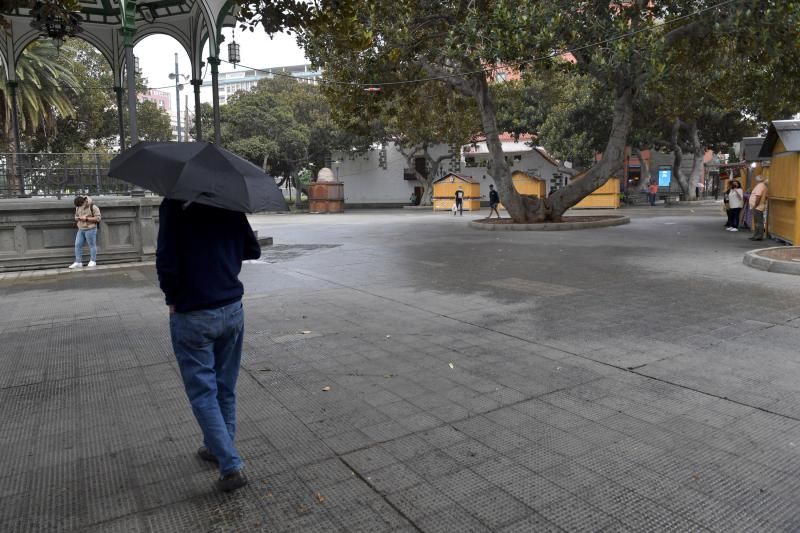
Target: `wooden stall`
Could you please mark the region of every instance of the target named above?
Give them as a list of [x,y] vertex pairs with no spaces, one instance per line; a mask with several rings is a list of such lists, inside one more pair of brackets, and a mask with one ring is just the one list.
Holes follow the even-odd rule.
[[515,171],[512,175],[512,183],[519,194],[524,195],[538,196],[539,198],[543,198],[547,196],[546,191],[546,181],[521,171]]
[[[512,174],[512,183],[519,194],[529,196],[536,196],[540,198],[544,198],[547,196],[546,189],[546,181],[521,171],[514,171]],[[499,203],[498,209],[504,209],[503,203]]]
[[800,177],[800,121],[792,120],[785,120],[772,122],[760,153],[761,157],[771,157],[768,173],[761,169],[755,168],[768,178],[768,202],[769,232],[772,237],[794,244],[800,243],[800,200],[798,196]]
[[433,207],[434,211],[450,211],[455,201],[455,195],[457,190],[461,189],[464,193],[464,202],[463,207],[464,211],[480,211],[480,183],[473,181],[471,177],[458,175],[453,173],[449,173],[434,182],[433,187]]
[[[612,177],[603,185],[597,189],[574,206],[575,209],[616,209],[620,207],[620,178]],[[582,179],[582,176],[578,176],[573,179]]]

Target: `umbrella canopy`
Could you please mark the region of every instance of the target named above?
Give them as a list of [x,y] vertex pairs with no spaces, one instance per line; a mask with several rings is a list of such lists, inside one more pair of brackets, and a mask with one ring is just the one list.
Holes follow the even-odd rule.
[[168,198],[198,203],[240,212],[288,211],[288,207],[273,178],[264,173],[260,168],[240,157],[211,143],[203,142],[140,142],[111,160],[109,176],[135,184]]

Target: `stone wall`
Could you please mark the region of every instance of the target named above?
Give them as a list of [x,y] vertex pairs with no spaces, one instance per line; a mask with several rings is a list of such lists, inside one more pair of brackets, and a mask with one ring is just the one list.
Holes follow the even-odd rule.
[[[74,260],[74,245],[76,230],[73,219],[74,211],[73,199],[34,199],[0,200],[0,271],[26,270],[69,266]],[[158,224],[158,207],[161,201],[161,197],[98,197],[93,199],[101,210],[102,218],[98,233],[98,263],[145,261],[154,259]],[[84,263],[88,261],[88,248],[84,247]]]

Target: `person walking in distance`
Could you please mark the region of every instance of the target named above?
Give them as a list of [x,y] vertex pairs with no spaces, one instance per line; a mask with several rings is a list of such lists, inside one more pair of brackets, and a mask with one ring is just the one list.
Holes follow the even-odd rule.
[[741,186],[737,180],[731,180],[730,188],[726,193],[728,197],[728,226],[727,231],[738,232],[741,211],[744,205],[744,193]]
[[236,400],[235,391],[240,365],[244,334],[243,287],[238,278],[243,260],[257,259],[262,252],[245,214],[194,203],[187,205],[182,201],[165,199],[159,209],[160,218],[156,257],[158,279],[168,307],[172,344],[188,398],[203,435],[203,445],[197,452],[201,459],[217,464],[219,468],[218,488],[226,493],[247,485],[242,460],[234,444],[236,429]]
[[655,206],[656,201],[658,192],[658,183],[652,180],[648,186],[648,199],[651,206]]
[[765,231],[764,224],[764,213],[767,205],[768,189],[764,181],[763,176],[759,175],[755,177],[756,184],[751,193],[749,199],[749,206],[753,212],[754,230],[754,234],[749,239],[755,241],[760,241],[764,240],[764,235]]
[[97,228],[101,218],[100,208],[95,205],[90,197],[86,196],[77,196],[74,200],[75,211],[74,218],[78,229],[75,240],[74,251],[75,261],[67,268],[72,269],[78,269],[83,267],[82,258],[82,251],[84,243],[88,244],[90,253],[90,260],[87,267],[95,267],[97,256]]
[[455,194],[455,201],[456,211],[454,211],[454,216],[456,213],[457,210],[460,216],[463,216],[463,206],[464,192],[460,187]]
[[489,192],[489,200],[490,212],[487,218],[491,218],[492,212],[496,213],[498,219],[501,218],[497,207],[500,202],[499,195],[491,183],[489,186],[490,191]]

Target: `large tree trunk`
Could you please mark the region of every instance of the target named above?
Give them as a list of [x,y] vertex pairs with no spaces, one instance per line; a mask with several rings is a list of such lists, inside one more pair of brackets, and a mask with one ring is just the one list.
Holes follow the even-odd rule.
[[490,93],[488,83],[484,75],[478,75],[473,81],[473,93],[479,108],[489,153],[491,157],[491,166],[487,169],[497,185],[498,193],[505,208],[513,220],[519,223],[544,221],[548,216],[549,212],[546,199],[534,198],[520,195],[514,186],[509,165],[506,161],[499,135],[499,131],[496,119],[496,107]]
[[694,160],[689,178],[689,200],[697,200],[697,186],[700,180],[703,168],[705,151],[705,147],[700,143],[698,128],[696,122],[692,121],[690,125],[690,133],[692,144]]
[[453,157],[453,153],[449,153],[434,159],[429,153],[427,145],[424,150],[424,154],[430,166],[430,172],[428,178],[420,181],[423,185],[422,200],[427,202],[423,204],[421,201],[420,205],[431,206],[432,204],[433,182],[439,173],[441,165],[444,161]]
[[[478,106],[489,153],[492,159],[488,172],[495,181],[501,201],[513,220],[518,223],[531,223],[547,221],[559,221],[565,211],[590,194],[622,169],[625,148],[632,121],[634,84],[629,72],[620,76],[615,103],[611,132],[601,160],[594,164],[582,178],[575,180],[546,198],[520,195],[513,185],[510,168],[506,161],[499,135],[496,117],[496,107],[490,93],[487,78],[481,73],[467,80],[451,77],[445,81],[463,94],[474,97]],[[430,74],[440,75],[444,72],[428,64],[424,64]]]
[[[406,168],[414,170],[416,179],[423,190],[420,199],[419,206],[432,206],[433,182],[441,161],[434,160],[428,153],[428,146],[423,143],[412,146],[408,151],[400,144],[396,145],[397,150],[406,158]],[[415,159],[422,154],[431,164],[431,171],[426,178],[416,170]]]
[[[653,178],[653,176],[650,172],[650,159],[645,160],[645,159],[642,155],[642,150],[634,147],[633,152],[639,160],[639,190],[642,192],[647,192],[647,188],[650,184],[650,182]],[[652,148],[649,156],[652,157]]]
[[633,86],[624,83],[618,93],[615,100],[611,132],[601,159],[591,167],[585,175],[578,179],[574,180],[565,187],[553,193],[548,199],[551,205],[551,220],[559,220],[565,211],[573,206],[601,186],[613,176],[621,171],[624,163],[624,153],[633,117]]
[[[704,152],[704,148],[700,142],[698,129],[695,120],[686,124],[679,119],[676,119],[673,125],[672,134],[672,148],[674,153],[673,166],[673,174],[684,197],[689,200],[697,200],[696,189],[702,169]],[[688,126],[689,134],[692,144],[693,160],[692,167],[689,174],[682,172],[683,150],[680,140],[680,131],[683,126]]]

